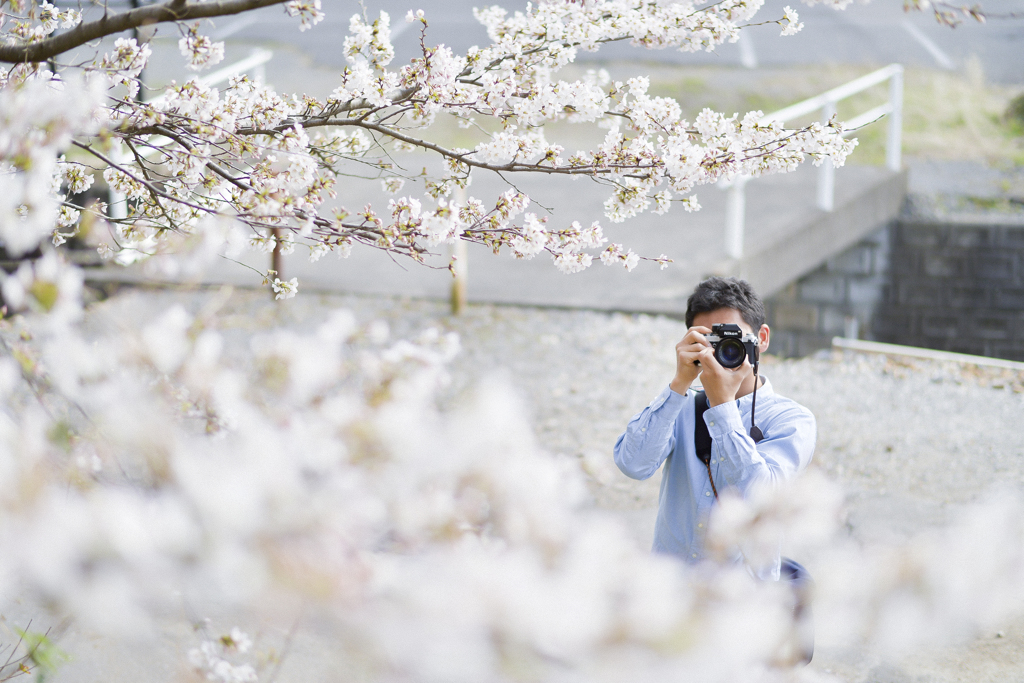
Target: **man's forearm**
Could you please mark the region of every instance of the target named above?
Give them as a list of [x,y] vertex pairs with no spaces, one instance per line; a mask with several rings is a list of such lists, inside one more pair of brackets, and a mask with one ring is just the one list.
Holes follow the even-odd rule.
[[704,388],[708,401],[709,407],[715,407],[727,403],[735,401],[737,396],[733,395],[729,396],[727,392],[719,391],[710,386],[705,386]]
[[646,479],[653,475],[671,452],[674,446],[673,430],[676,418],[685,401],[684,397],[672,391],[665,390],[643,411],[632,419],[616,444],[614,451],[614,459],[621,472],[634,479]]
[[673,379],[669,386],[672,391],[681,395],[685,395],[694,380],[692,379],[688,380],[680,378],[678,376]]

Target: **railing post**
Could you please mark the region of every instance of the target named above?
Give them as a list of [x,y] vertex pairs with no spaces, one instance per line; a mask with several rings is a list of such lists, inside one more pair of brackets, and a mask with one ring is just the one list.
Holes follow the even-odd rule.
[[[121,193],[108,186],[108,216],[113,220],[122,220],[127,218],[128,214],[128,210],[127,197]],[[112,160],[119,165],[124,165],[129,161],[130,157],[128,152],[115,138],[114,145],[114,149],[111,155]]]
[[[831,159],[826,159],[819,168],[819,175],[817,191],[817,207],[823,211],[830,212],[834,210],[835,169]],[[836,113],[836,104],[833,100],[824,105],[822,109],[824,122],[830,120]]]
[[889,116],[887,131],[886,156],[886,166],[893,171],[900,171],[902,164],[901,156],[902,134],[903,88],[903,79],[904,73],[902,65],[897,65],[890,79],[890,97],[891,112]]
[[732,182],[728,189],[725,243],[726,254],[729,258],[738,260],[743,258],[745,225],[745,186],[748,180],[748,176],[737,176]]

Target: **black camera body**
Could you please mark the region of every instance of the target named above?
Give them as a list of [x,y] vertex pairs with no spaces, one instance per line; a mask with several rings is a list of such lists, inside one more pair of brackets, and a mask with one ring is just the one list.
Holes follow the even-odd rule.
[[705,337],[714,350],[714,357],[723,368],[735,368],[741,366],[745,358],[749,358],[751,365],[756,367],[759,356],[759,340],[757,335],[751,333],[744,335],[743,330],[736,324],[724,324],[713,324],[711,334]]

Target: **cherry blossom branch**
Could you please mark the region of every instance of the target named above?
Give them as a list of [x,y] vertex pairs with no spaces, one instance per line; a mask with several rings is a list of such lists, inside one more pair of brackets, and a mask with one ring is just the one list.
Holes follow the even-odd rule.
[[986,12],[979,2],[972,5],[951,3],[941,0],[930,0],[926,2],[922,0],[904,0],[904,11],[924,11],[931,9],[937,21],[952,28],[962,23],[966,19],[972,19],[982,24],[989,19],[1017,19],[1024,18],[1024,12],[1012,12],[998,13]]
[[26,45],[0,45],[0,62],[11,63],[23,63],[42,62],[94,40],[143,26],[160,23],[192,20],[237,14],[269,6],[282,4],[288,0],[222,0],[218,2],[190,2],[186,0],[170,0],[162,4],[146,6],[116,14],[105,14],[100,19],[80,25],[63,33]]
[[152,194],[184,205],[197,210],[213,214],[219,213],[215,210],[192,203],[179,197],[175,197],[166,193],[155,185],[144,178],[140,178],[131,172],[122,165],[115,162],[90,146],[73,139],[70,143],[88,152],[109,166],[119,171],[146,188]]
[[[205,166],[222,178],[244,191],[254,191],[250,185],[233,176],[217,164],[212,161],[207,161]],[[165,126],[154,126],[154,130],[160,134],[176,142],[190,152],[194,150],[195,146],[186,141],[183,137],[176,134]]]

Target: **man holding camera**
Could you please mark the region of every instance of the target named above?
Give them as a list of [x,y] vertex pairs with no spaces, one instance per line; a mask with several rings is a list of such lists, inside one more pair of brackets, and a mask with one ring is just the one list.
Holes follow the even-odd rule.
[[[744,497],[758,484],[779,482],[803,471],[812,457],[816,435],[815,419],[808,409],[775,393],[767,379],[757,374],[758,356],[768,348],[770,335],[762,302],[747,282],[731,278],[712,277],[699,284],[687,302],[686,323],[689,329],[676,347],[676,373],[670,384],[645,410],[634,416],[614,447],[614,459],[621,472],[635,479],[648,479],[664,464],[653,550],[678,556],[692,565],[704,558],[704,546],[711,509],[720,492],[731,487]],[[760,579],[798,579],[799,564],[777,560],[771,566],[750,568]],[[700,375],[703,391],[696,391],[690,386]]]

